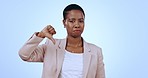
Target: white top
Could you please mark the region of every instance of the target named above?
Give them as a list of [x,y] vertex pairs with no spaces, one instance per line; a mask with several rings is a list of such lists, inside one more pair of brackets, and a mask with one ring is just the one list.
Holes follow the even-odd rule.
[[60,75],[60,77],[58,78],[82,78],[83,66],[83,53],[79,54],[77,53],[73,53],[66,51],[65,53],[65,57],[63,63],[62,69]]

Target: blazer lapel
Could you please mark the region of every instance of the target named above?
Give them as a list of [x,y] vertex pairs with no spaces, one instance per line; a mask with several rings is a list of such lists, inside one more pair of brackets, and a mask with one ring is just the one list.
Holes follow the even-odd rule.
[[84,57],[83,64],[83,78],[86,78],[87,76],[88,71],[91,59],[91,51],[87,43],[84,41],[84,54],[83,59]]
[[62,39],[64,40],[60,40],[58,46],[58,48],[56,52],[57,52],[57,70],[58,76],[61,70],[64,58],[65,51],[66,39]]

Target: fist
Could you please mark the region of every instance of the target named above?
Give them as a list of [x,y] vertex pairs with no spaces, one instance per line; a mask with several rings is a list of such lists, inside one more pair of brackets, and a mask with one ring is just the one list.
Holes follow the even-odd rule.
[[55,39],[54,41],[53,35],[57,33],[56,32],[54,28],[50,25],[48,25],[40,32],[39,32],[38,36],[43,38],[46,37],[49,39],[55,44]]

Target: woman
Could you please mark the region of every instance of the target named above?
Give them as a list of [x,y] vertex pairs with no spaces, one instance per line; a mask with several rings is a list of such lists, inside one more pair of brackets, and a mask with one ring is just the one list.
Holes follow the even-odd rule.
[[[32,62],[43,62],[43,69],[42,78],[105,78],[105,74],[104,67],[103,58],[101,48],[100,48],[93,44],[85,42],[81,35],[84,29],[84,24],[85,14],[83,10],[79,5],[75,4],[70,4],[64,9],[63,14],[63,24],[67,31],[67,37],[64,39],[54,39],[52,36],[57,33],[56,32],[54,28],[50,25],[48,25],[40,32],[35,33],[24,45],[20,50],[19,53],[20,57],[25,61]],[[46,37],[48,38],[45,44],[39,45],[39,43]]]

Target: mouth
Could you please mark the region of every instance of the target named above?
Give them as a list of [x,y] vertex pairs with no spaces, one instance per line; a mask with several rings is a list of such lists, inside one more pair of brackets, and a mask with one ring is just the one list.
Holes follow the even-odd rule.
[[79,30],[74,30],[74,32],[82,32]]

